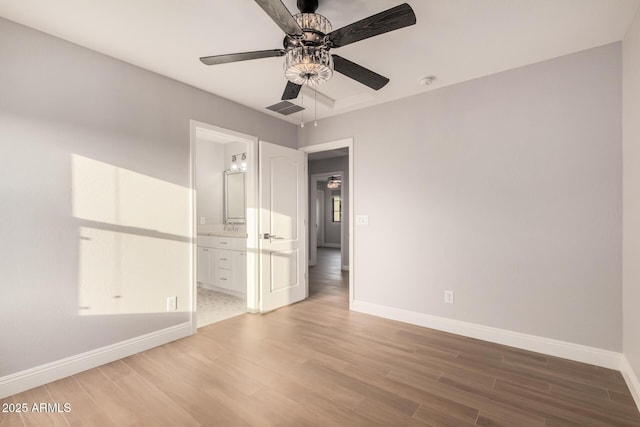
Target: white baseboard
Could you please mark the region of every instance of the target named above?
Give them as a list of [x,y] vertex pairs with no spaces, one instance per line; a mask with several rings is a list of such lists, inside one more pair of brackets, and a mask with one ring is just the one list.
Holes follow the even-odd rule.
[[349,265],[343,265],[342,264],[341,269],[345,271],[349,271],[349,267],[350,269]]
[[616,352],[578,344],[491,327],[407,310],[384,306],[356,300],[352,302],[351,309],[355,311],[425,327],[527,350],[617,370],[620,369],[621,354]]
[[640,408],[640,381],[638,376],[629,363],[624,353],[621,358],[620,370],[628,386],[633,397],[637,407]]
[[43,365],[22,371],[0,378],[0,399],[52,382],[57,380],[140,352],[193,334],[191,321],[171,327],[87,352],[59,360]]

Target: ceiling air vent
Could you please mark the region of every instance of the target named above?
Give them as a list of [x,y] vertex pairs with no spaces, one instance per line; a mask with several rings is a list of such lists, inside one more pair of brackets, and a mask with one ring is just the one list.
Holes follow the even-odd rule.
[[287,101],[283,101],[265,108],[270,109],[268,110],[274,111],[283,115],[288,115],[300,111],[305,109],[302,107]]

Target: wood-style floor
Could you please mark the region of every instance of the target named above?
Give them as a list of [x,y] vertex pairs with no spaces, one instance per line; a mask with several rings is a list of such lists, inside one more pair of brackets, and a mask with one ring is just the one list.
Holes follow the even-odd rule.
[[71,403],[72,411],[65,414],[0,414],[0,425],[155,426],[454,426],[498,426],[515,427],[538,426],[640,426],[640,415],[619,372],[475,340],[352,312],[347,309],[347,275],[340,272],[336,251],[320,250],[319,266],[310,270],[311,295],[307,301],[264,315],[244,315],[202,328],[198,334],[12,397],[3,402],[46,402]]

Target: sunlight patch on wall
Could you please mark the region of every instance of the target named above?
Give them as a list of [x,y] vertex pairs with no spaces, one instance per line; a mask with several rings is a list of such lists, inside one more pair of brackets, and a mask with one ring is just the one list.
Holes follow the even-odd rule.
[[189,243],[92,228],[80,227],[79,291],[79,305],[81,314],[98,315],[132,313],[153,313],[166,311],[166,297],[179,294],[178,301],[184,300],[188,294],[181,290],[190,276]]
[[72,163],[73,215],[77,218],[123,226],[134,227],[187,237],[190,233],[190,219],[188,214],[189,198],[190,194],[189,189],[184,187],[78,155],[72,154]]
[[191,259],[190,220],[190,189],[78,155],[72,155],[73,215],[80,220],[79,235],[79,289],[78,293],[79,313],[85,315],[97,315],[154,313],[167,312],[167,298],[177,297],[177,311],[190,311]]

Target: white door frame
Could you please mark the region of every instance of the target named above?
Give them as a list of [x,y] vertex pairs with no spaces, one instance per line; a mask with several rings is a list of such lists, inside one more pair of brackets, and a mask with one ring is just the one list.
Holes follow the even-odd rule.
[[[316,189],[316,216],[315,221],[317,225],[317,229],[315,247],[322,246],[324,243],[324,221],[325,211],[324,213],[325,205],[325,194],[324,190]],[[313,198],[312,198],[310,206],[313,206]],[[310,265],[314,264],[311,260]],[[311,189],[310,195],[313,194]],[[322,193],[322,197],[318,196]]]
[[[348,148],[348,154],[349,170],[348,174],[349,180],[349,217],[347,234],[349,238],[349,306],[351,308],[354,299],[355,291],[355,284],[354,280],[355,272],[355,265],[354,261],[355,257],[354,248],[354,200],[355,196],[353,191],[354,185],[354,154],[353,137],[339,140],[307,146],[298,149],[308,154],[309,153],[325,151],[342,148]],[[309,187],[307,187],[307,206],[309,206]],[[309,267],[307,259],[307,274]],[[341,238],[344,242],[344,233]],[[315,195],[315,188],[313,187],[314,193]],[[311,226],[306,228],[310,230]]]
[[[313,189],[317,187],[317,183],[336,175],[343,175],[343,171],[335,171],[331,172],[315,174],[310,176],[309,206],[315,206],[317,198],[317,189],[314,193]],[[317,263],[317,250],[318,244],[316,235],[314,233],[310,233],[309,248],[309,266],[315,266]],[[344,221],[340,225],[341,262],[342,266],[342,245],[345,239],[345,230]],[[315,210],[311,209],[309,212],[309,221],[311,225],[318,221]],[[324,210],[326,208],[324,201],[324,199],[322,205]],[[322,227],[324,233],[324,223]],[[323,243],[325,243],[323,238]]]
[[191,271],[191,299],[190,303],[192,331],[194,335],[197,331],[197,273],[196,269],[197,239],[197,219],[195,186],[196,182],[196,142],[199,137],[208,136],[221,141],[235,141],[247,143],[247,155],[250,160],[246,174],[246,200],[247,216],[246,220],[247,240],[247,312],[259,312],[258,273],[258,217],[257,213],[258,205],[258,174],[257,168],[258,138],[253,136],[194,120],[190,120],[190,179],[191,241],[190,257],[192,266]]

